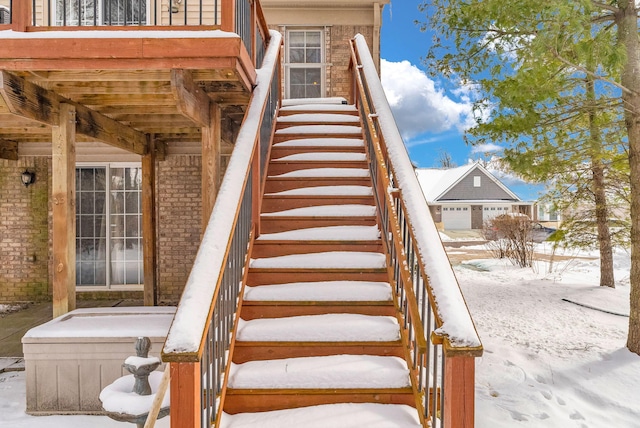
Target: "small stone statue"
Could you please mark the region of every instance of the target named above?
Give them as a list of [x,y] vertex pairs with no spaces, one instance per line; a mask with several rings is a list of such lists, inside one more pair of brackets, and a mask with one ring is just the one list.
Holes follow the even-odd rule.
[[137,356],[127,358],[122,366],[134,376],[135,380],[133,391],[134,392],[139,395],[150,395],[152,392],[148,378],[150,373],[154,371],[160,364],[159,358],[153,357],[149,358],[148,353],[152,343],[148,337],[139,337],[136,342],[135,347]]

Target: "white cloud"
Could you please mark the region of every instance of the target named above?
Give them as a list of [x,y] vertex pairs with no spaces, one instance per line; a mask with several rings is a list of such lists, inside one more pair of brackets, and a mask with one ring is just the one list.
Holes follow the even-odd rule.
[[[437,88],[435,82],[429,78],[426,74],[408,61],[391,62],[381,59],[381,79],[384,90],[403,138],[407,140],[427,132],[436,133],[456,129],[461,132],[475,124],[472,113],[472,104],[468,96],[463,96],[461,101],[457,101],[446,95],[442,89]],[[466,95],[471,88],[465,88],[460,91]]]
[[484,143],[486,144],[481,144],[473,146],[471,153],[484,153],[499,152],[503,150],[503,147],[500,146],[492,143]]

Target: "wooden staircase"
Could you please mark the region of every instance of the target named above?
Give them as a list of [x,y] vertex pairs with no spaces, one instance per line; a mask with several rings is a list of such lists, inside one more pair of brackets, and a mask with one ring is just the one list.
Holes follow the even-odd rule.
[[[246,287],[240,303],[239,321],[230,357],[232,363],[222,403],[224,413],[220,426],[269,426],[268,415],[284,417],[280,411],[297,412],[297,422],[308,427],[304,411],[311,406],[343,406],[347,403],[370,403],[351,405],[348,418],[361,417],[358,411],[382,414],[400,411],[403,419],[382,426],[422,427],[416,407],[417,400],[407,367],[408,347],[402,343],[402,321],[398,319],[381,239],[358,111],[351,105],[324,103],[285,106],[280,110],[261,209],[260,236],[253,243]],[[366,426],[336,422],[339,407],[325,407],[322,412],[333,419],[320,426]],[[256,412],[261,412],[254,425],[248,422]],[[385,405],[385,412],[377,412],[376,405]],[[281,421],[272,426],[289,426]]]

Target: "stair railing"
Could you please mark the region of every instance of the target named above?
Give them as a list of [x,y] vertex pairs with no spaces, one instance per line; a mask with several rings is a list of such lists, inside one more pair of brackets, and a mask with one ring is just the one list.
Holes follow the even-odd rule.
[[403,338],[407,346],[407,358],[412,374],[412,383],[420,398],[417,403],[424,426],[448,428],[468,428],[474,426],[475,358],[482,355],[482,345],[454,274],[441,242],[385,95],[366,41],[362,35],[356,35],[351,45],[352,58],[353,96],[364,122],[364,132],[370,160],[370,170],[374,186],[374,192],[384,240],[387,250],[390,275],[395,292],[396,305],[403,318]]
[[279,98],[279,63],[281,35],[272,30],[262,69],[257,70],[258,82],[240,131],[191,272],[180,301],[162,352],[162,361],[170,363],[171,377],[171,428],[209,427],[219,420],[225,382],[229,367],[227,358],[233,342],[232,335],[238,311],[238,297],[244,282],[251,239],[256,230],[264,173],[261,158],[271,138],[267,135],[263,123],[274,124]]

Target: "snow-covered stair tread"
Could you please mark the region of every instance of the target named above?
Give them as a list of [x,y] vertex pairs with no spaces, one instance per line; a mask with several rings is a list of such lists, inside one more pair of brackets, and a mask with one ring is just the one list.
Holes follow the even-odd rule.
[[297,126],[293,126],[286,128],[277,130],[275,135],[311,134],[355,134],[362,135],[362,128],[358,126],[344,125],[299,125]]
[[302,282],[256,286],[245,286],[243,300],[248,301],[352,301],[392,301],[391,287],[389,283],[369,281],[319,281],[317,282]]
[[316,241],[320,240],[325,241],[374,241],[380,238],[380,232],[377,226],[359,226],[334,226],[320,227],[292,230],[278,233],[262,234],[258,239],[259,241],[274,240],[299,240]]
[[332,106],[341,105],[347,105],[347,100],[343,97],[321,97],[317,98],[288,98],[281,101],[282,106],[285,107],[305,105],[334,105]]
[[315,195],[332,196],[372,196],[373,194],[372,188],[368,186],[346,185],[341,185],[339,186],[322,186],[298,188],[274,193],[269,193],[265,195],[272,196],[311,196]]
[[342,114],[322,113],[302,113],[300,114],[293,114],[286,116],[279,116],[277,120],[280,123],[312,122],[322,122],[345,123],[359,123],[359,116]]
[[311,315],[277,318],[267,318],[248,320],[240,319],[238,323],[237,340],[248,342],[384,342],[396,341],[400,339],[400,331],[396,317],[386,316],[375,316],[355,314],[325,314],[323,315]]
[[355,138],[305,138],[303,139],[298,139],[282,141],[273,145],[275,147],[360,147],[364,146],[364,140]]
[[310,153],[301,153],[286,156],[273,160],[277,162],[302,161],[366,161],[366,155],[363,153],[339,152],[314,152]]
[[368,403],[341,403],[256,413],[242,413],[234,415],[222,414],[220,428],[365,428],[421,428],[416,409],[409,406],[403,405]]
[[370,217],[376,215],[376,207],[374,206],[353,204],[347,204],[343,205],[327,205],[298,208],[269,213],[263,213],[260,215],[267,217],[281,217],[297,216],[304,217],[325,217],[329,216],[340,217]]
[[270,176],[269,178],[291,178],[295,177],[314,178],[351,178],[355,177],[360,178],[365,178],[370,176],[369,170],[362,168],[313,168],[309,169],[303,169],[297,170],[274,176]]
[[265,258],[252,259],[250,262],[250,268],[269,268],[292,269],[382,269],[386,267],[386,256],[380,253],[347,251],[334,251],[332,252],[326,252],[302,254],[295,254]]
[[229,380],[229,387],[236,389],[331,389],[364,388],[405,388],[410,386],[409,372],[405,361],[399,357],[387,356],[359,355],[331,355],[331,356],[291,358],[275,360],[252,361],[241,364],[231,364]]

